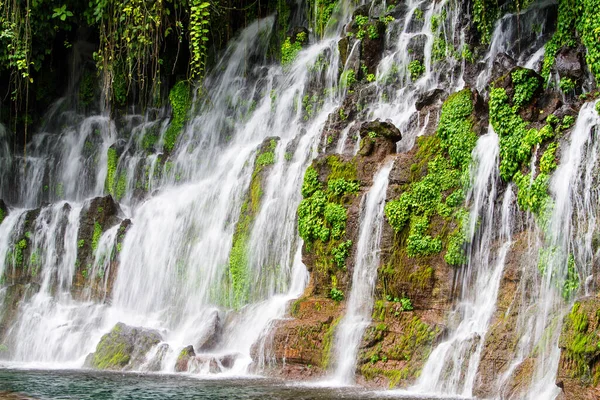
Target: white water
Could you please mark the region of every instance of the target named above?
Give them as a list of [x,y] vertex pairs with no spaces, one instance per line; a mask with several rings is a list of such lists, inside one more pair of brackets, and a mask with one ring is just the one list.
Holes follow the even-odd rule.
[[384,209],[388,183],[388,178],[394,162],[389,160],[375,175],[372,186],[361,202],[361,212],[359,236],[356,251],[356,259],[352,279],[352,284],[346,307],[346,311],[336,329],[332,351],[335,368],[332,379],[334,384],[343,385],[353,384],[359,347],[365,330],[371,322],[371,315],[373,307],[373,299],[376,282],[380,256],[380,243],[384,218]]
[[[79,367],[87,354],[93,351],[101,336],[118,322],[160,330],[168,349],[161,364],[169,372],[182,347],[197,342],[218,315],[223,334],[211,355],[234,355],[236,362],[227,374],[239,375],[249,372],[251,346],[263,343],[267,327],[284,314],[287,303],[301,294],[309,278],[301,259],[295,219],[305,169],[316,153],[323,125],[341,99],[334,95],[325,97],[322,105],[308,121],[303,116],[302,95],[318,74],[307,69],[322,55],[327,60],[321,86],[329,94],[337,84],[337,39],[324,40],[301,52],[286,72],[279,66],[248,65],[247,58],[265,59],[274,20],[273,16],[252,24],[230,45],[213,75],[206,78],[206,92],[211,98],[203,100],[190,120],[169,163],[160,164],[158,157],[142,152],[142,140],[153,132],[159,137],[155,146],[160,151],[166,124],[135,116],[127,117],[123,130],[130,135],[126,142],[115,138],[114,122],[103,116],[84,118],[61,114],[58,104],[49,119],[68,119],[70,126],[55,141],[52,134],[40,133],[34,138],[28,164],[40,159],[42,154],[60,154],[57,169],[50,168],[54,160],[44,159],[39,170],[42,176],[51,172],[60,182],[60,193],[46,196],[75,200],[104,193],[108,147],[114,144],[119,152],[117,174],[125,173],[124,211],[132,222],[119,253],[119,268],[109,303],[75,300],[72,296],[79,216],[84,204],[73,202],[62,212],[64,201],[43,209],[33,225],[32,246],[44,251],[40,290],[29,302],[23,303],[18,320],[7,335],[13,340],[12,361]],[[257,147],[269,136],[278,136],[274,165],[270,166],[263,183],[260,205],[247,240],[247,283],[238,304],[230,282],[229,257],[234,230],[250,183]],[[89,291],[96,276],[106,290],[119,225],[105,228],[94,253],[83,298],[90,299]],[[41,177],[12,201],[31,207],[44,198]],[[19,215],[13,210],[2,225],[0,250],[8,246]],[[150,196],[143,202],[134,191],[144,189]],[[340,30],[349,10],[334,29]],[[64,234],[54,234],[62,225],[66,226]],[[90,169],[89,159],[100,165]],[[268,362],[263,353],[258,364]],[[208,370],[199,364],[197,371]],[[96,135],[96,143],[87,144]]]
[[[20,318],[9,334],[15,340],[14,361],[43,363],[47,366],[78,366],[116,321],[159,329],[169,347],[162,364],[164,370],[171,370],[181,347],[197,342],[217,314],[226,331],[214,354],[237,354],[237,361],[228,374],[239,375],[250,371],[250,348],[259,343],[259,367],[269,362],[266,333],[275,320],[284,314],[287,301],[302,294],[308,275],[302,264],[295,220],[303,172],[318,151],[322,127],[341,102],[344,91],[339,89],[337,40],[352,11],[352,2],[345,0],[323,40],[306,48],[286,72],[277,66],[247,64],[250,57],[264,60],[273,17],[250,25],[230,47],[205,85],[210,98],[198,106],[168,163],[159,159],[168,120],[129,115],[118,133],[115,122],[105,115],[84,117],[65,110],[61,101],[49,112],[50,123],[31,140],[27,159],[12,160],[5,140],[0,151],[0,163],[25,172],[16,195],[10,187],[8,168],[0,170],[1,196],[20,208],[33,208],[45,201],[61,201],[43,209],[36,221],[32,244],[43,260],[39,293],[21,307]],[[416,387],[420,391],[471,396],[485,337],[493,314],[505,256],[510,247],[512,187],[505,191],[501,207],[493,206],[497,196],[497,138],[491,133],[480,139],[475,155],[478,161],[469,200],[471,205],[469,263],[463,275],[463,293],[455,311],[459,321],[432,354]],[[409,0],[404,19],[389,23],[385,53],[373,85],[378,96],[367,104],[360,117],[389,119],[401,128],[405,137],[399,148],[407,151],[432,115],[415,122],[415,102],[420,94],[438,87],[450,92],[463,87],[464,60],[449,59],[437,64],[430,54],[438,32],[458,51],[465,43],[458,0],[433,3]],[[73,283],[79,215],[87,198],[104,194],[107,149],[114,144],[119,150],[118,172],[127,174],[122,210],[133,221],[120,254],[120,266],[111,304],[74,300],[70,293]],[[590,277],[591,243],[598,195],[591,184],[598,151],[585,131],[598,122],[591,106],[582,110],[582,121],[552,185],[557,202],[550,230],[564,233],[548,240],[561,246],[564,255],[574,252],[582,282]],[[245,304],[232,311],[233,294],[229,285],[228,261],[235,225],[250,181],[256,149],[265,138],[279,136],[275,159],[266,179],[260,207],[248,239],[249,286]],[[369,279],[353,283],[346,316],[338,328],[335,345],[337,361],[335,380],[338,384],[352,384],[359,343],[370,316],[373,300]],[[531,352],[549,326],[569,308],[556,295],[555,283],[546,278],[536,297],[543,312],[521,310],[519,351],[512,370]],[[543,40],[541,35],[526,48],[515,46],[515,15],[505,17],[497,24],[487,62],[489,71],[497,54],[507,51],[519,64],[535,67]],[[539,357],[529,396],[553,397],[558,353],[556,333]],[[325,92],[322,106],[305,122],[301,98],[315,78],[308,68],[321,54],[329,61],[319,82]],[[24,210],[14,208],[0,226],[0,260],[4,260],[24,222]],[[102,234],[90,274],[108,276],[109,260],[105,254],[114,252],[117,225]],[[407,45],[422,34],[425,74],[414,82],[409,79]],[[545,2],[521,14],[521,24],[545,23]],[[377,245],[370,243],[359,260],[376,276]],[[415,32],[408,27],[417,7],[424,6],[423,28]],[[350,152],[348,125],[336,147],[338,153]],[[159,137],[153,153],[143,149],[143,139],[153,132]],[[432,32],[431,17],[449,12],[437,32]],[[61,241],[51,235],[63,219],[65,226]],[[490,225],[500,215],[501,229],[495,232]],[[574,232],[585,232],[584,244],[574,239]],[[496,252],[489,252],[492,240],[502,243]],[[578,175],[580,159],[585,159],[585,173]],[[564,275],[564,257],[555,267]],[[369,238],[376,240],[380,222]],[[197,365],[197,371],[207,371],[206,365]],[[60,209],[68,199],[70,210]],[[483,86],[488,78],[479,75]]]
[[[459,320],[458,326],[452,327],[447,339],[438,345],[432,352],[417,383],[413,388],[415,392],[471,396],[479,362],[491,318],[495,310],[496,299],[504,266],[505,257],[511,245],[511,234],[514,197],[510,187],[506,190],[499,210],[495,203],[499,180],[498,161],[499,147],[497,134],[489,126],[489,132],[480,138],[473,153],[473,165],[471,173],[473,180],[468,199],[471,205],[467,235],[470,240],[468,252],[468,262],[462,278],[462,296],[454,311],[458,318],[450,317],[449,320]],[[492,250],[494,242],[499,243],[497,252]]]

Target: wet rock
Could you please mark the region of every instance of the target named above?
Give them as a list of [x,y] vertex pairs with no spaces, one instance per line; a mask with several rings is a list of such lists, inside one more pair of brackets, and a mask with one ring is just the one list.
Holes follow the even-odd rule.
[[437,88],[421,94],[417,98],[415,105],[416,109],[419,111],[422,109],[435,103],[441,104],[443,100],[448,96],[446,92],[441,89]]
[[350,39],[347,35],[346,37],[344,37],[338,41],[338,49],[340,57],[340,62],[343,67],[346,64],[348,56],[350,49]]
[[[548,115],[552,114],[563,105],[562,96],[558,92],[554,91],[548,91],[538,98],[537,107],[540,111],[536,112],[537,110],[531,110],[535,113],[532,115],[523,115],[525,120],[536,120],[540,122],[544,122],[548,116]],[[524,109],[525,112],[529,111],[528,109]]]
[[103,336],[92,357],[88,356],[86,366],[96,369],[103,370],[130,370],[137,369],[146,361],[145,357],[150,350],[162,341],[162,336],[158,331],[139,327],[132,327],[119,322],[111,331]]
[[239,353],[231,353],[233,354],[215,355],[198,355],[190,359],[189,366],[189,372],[207,372],[213,374],[221,373],[226,370],[231,369],[240,355]]
[[558,53],[555,58],[555,62],[554,66],[560,77],[567,77],[576,80],[582,78],[584,74],[583,59],[581,51],[582,50],[565,47],[563,47]]
[[421,32],[423,29],[425,21],[424,18],[425,12],[428,6],[428,2],[422,2],[414,12],[411,17],[410,21],[406,29],[407,33],[414,33]]
[[189,345],[183,349],[180,353],[177,359],[175,366],[175,372],[187,372],[189,368],[189,364],[190,360],[195,359],[196,355],[194,349],[192,345]]
[[359,155],[363,157],[372,157],[379,161],[383,160],[387,154],[395,153],[396,144],[402,137],[401,133],[390,121],[382,121],[378,119],[378,120],[363,123],[360,127],[360,133],[361,141]]
[[209,321],[204,323],[205,329],[196,343],[196,349],[198,349],[198,352],[204,352],[209,351],[215,348],[219,341],[221,337],[222,333],[222,327],[221,320],[217,311],[211,314]]
[[418,60],[422,62],[424,61],[425,50],[425,46],[427,41],[427,35],[423,34],[418,34],[410,38],[407,48],[407,52],[411,55],[411,58]]
[[4,219],[8,214],[8,208],[4,201],[5,200],[0,199],[0,225]]
[[516,61],[506,53],[498,53],[493,63],[492,72],[490,77],[490,81],[493,82],[503,76],[507,74],[516,67]]
[[[365,65],[369,74],[375,74],[383,53],[384,47],[385,27],[384,23],[378,20],[371,20],[366,28],[368,33],[362,41],[361,59],[364,66]],[[376,34],[372,36],[371,32],[375,32]]]
[[0,289],[0,344],[8,345],[6,351],[0,352],[0,359],[6,359],[10,358],[10,346],[11,338],[6,337],[10,327],[13,325],[18,315],[19,308],[22,303],[30,300],[34,295],[38,293],[40,288],[39,284],[31,282],[33,283],[21,284],[14,284]]
[[[77,254],[77,267],[75,279],[72,288],[72,293],[74,297],[79,298],[83,295],[84,290],[88,284],[88,272],[92,268],[99,239],[103,233],[117,224],[121,224],[118,236],[118,240],[123,240],[125,234],[131,223],[129,220],[121,221],[122,212],[119,206],[110,195],[103,197],[98,197],[90,200],[81,212],[79,228],[77,236],[78,251]],[[116,266],[109,271],[112,275],[107,278],[110,284],[105,293],[104,284],[104,278],[93,277],[89,293],[93,298],[100,299],[110,298],[113,283],[116,276]]]
[[144,371],[157,372],[162,370],[162,364],[164,360],[167,353],[168,353],[170,346],[166,343],[161,343],[157,348],[155,353],[151,359],[147,361],[144,367]]

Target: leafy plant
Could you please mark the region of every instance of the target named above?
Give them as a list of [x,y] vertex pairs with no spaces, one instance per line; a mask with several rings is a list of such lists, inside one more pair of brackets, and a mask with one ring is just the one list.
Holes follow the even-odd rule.
[[418,60],[414,60],[409,63],[408,68],[408,69],[410,73],[411,80],[415,81],[422,76],[425,71],[425,66]]

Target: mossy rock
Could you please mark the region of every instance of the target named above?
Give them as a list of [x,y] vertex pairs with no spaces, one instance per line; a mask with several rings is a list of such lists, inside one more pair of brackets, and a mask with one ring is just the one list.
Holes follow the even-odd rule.
[[151,349],[162,341],[162,337],[158,331],[137,327],[131,327],[122,323],[118,323],[109,333],[103,336],[95,351],[86,360],[86,366],[100,370],[130,370],[139,368],[146,360],[145,356]]
[[565,382],[561,384],[574,392],[573,398],[580,398],[576,394],[580,388],[597,387],[600,382],[600,299],[594,298],[587,298],[575,303],[571,311],[564,319],[559,344],[561,351],[561,360],[559,369],[558,380]]

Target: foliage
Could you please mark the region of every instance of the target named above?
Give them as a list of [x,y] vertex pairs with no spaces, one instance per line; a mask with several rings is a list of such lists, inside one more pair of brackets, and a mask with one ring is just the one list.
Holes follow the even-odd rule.
[[558,143],[556,142],[551,143],[543,154],[540,160],[540,172],[543,174],[549,174],[556,169],[557,165],[555,157],[556,151],[558,147]]
[[409,63],[408,68],[410,74],[411,80],[415,81],[422,76],[425,71],[425,66],[418,60],[414,60]]
[[498,6],[496,2],[491,0],[473,0],[473,9],[472,13],[473,22],[479,33],[481,38],[481,43],[484,45],[489,45],[493,31],[494,24],[499,14]]
[[[461,224],[464,214],[460,207],[464,197],[463,187],[471,159],[471,154],[477,139],[472,129],[472,116],[473,108],[471,90],[465,89],[449,97],[444,104],[436,137],[420,138],[418,158],[422,159],[421,164],[416,164],[410,169],[418,170],[427,167],[427,174],[410,184],[397,199],[389,201],[385,207],[385,214],[389,223],[396,233],[401,233],[409,223],[409,230],[406,242],[406,252],[409,257],[427,256],[439,253],[443,247],[442,238],[429,235],[430,219],[437,215],[443,218],[451,218]],[[446,261],[453,265],[462,264],[463,258],[462,250],[466,241],[466,237],[459,227],[448,243]]]
[[403,311],[411,311],[414,309],[411,300],[407,297],[403,297],[400,299],[400,303],[402,310]]
[[312,21],[314,25],[314,29],[316,34],[320,37],[324,35],[326,26],[327,26],[331,18],[334,11],[338,6],[338,0],[310,0],[308,1],[313,18]]
[[296,58],[307,38],[305,32],[301,32],[296,35],[296,37],[292,44],[291,37],[287,37],[281,47],[281,63],[284,68],[290,66]]
[[526,75],[530,72],[518,72],[527,70],[519,70],[512,74],[515,84],[515,94],[512,107],[507,94],[504,88],[492,88],[490,95],[490,121],[500,140],[500,174],[503,180],[510,181],[521,165],[530,159],[533,146],[553,137],[554,132],[550,124],[539,130],[533,129],[527,129],[527,124],[518,113],[520,107],[530,101],[537,88],[532,79]]
[[576,84],[571,78],[570,78],[565,77],[561,78],[559,86],[562,91],[566,93],[574,91]]
[[329,179],[327,185],[329,193],[335,196],[341,196],[345,194],[355,194],[359,191],[359,186],[358,182],[354,181],[349,181],[342,177],[341,178]]
[[340,302],[344,300],[344,295],[343,291],[340,290],[334,287],[335,288],[331,288],[330,293],[329,295],[331,299],[337,302]]
[[335,263],[338,268],[345,268],[345,261],[349,255],[349,250],[352,245],[352,240],[347,240],[347,241],[340,243],[340,245],[332,250],[331,254]]
[[522,210],[530,211],[539,216],[544,211],[549,204],[550,198],[548,191],[549,176],[545,173],[541,173],[534,179],[532,179],[531,174],[525,175],[518,171],[513,178],[518,188],[517,199],[519,205]]
[[190,0],[190,16],[189,33],[190,37],[189,44],[191,57],[189,62],[190,72],[190,77],[195,78],[202,77],[206,66],[207,44],[209,40],[210,6],[209,2],[201,0]]
[[180,81],[172,88],[169,94],[169,98],[172,110],[172,118],[169,126],[164,135],[164,149],[168,152],[172,151],[180,134],[184,127],[191,104],[190,90],[187,81]]
[[557,28],[552,38],[545,46],[544,62],[542,70],[542,75],[546,81],[554,64],[556,55],[561,47],[576,47],[578,37],[587,50],[586,61],[597,81],[600,80],[600,4],[599,0],[559,0],[557,23]]
[[357,15],[354,21],[357,28],[356,36],[359,40],[363,40],[367,37],[372,40],[379,38],[379,34],[377,26],[377,22],[369,22],[369,16]]

